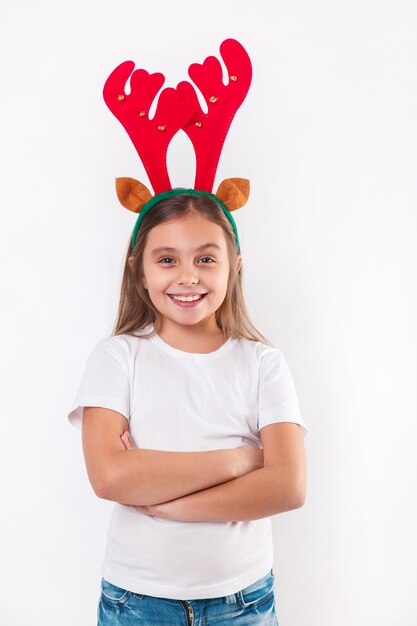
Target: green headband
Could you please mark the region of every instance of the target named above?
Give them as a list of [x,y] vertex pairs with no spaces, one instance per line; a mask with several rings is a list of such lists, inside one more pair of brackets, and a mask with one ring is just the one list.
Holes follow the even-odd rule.
[[145,203],[140,212],[134,227],[131,241],[132,249],[135,247],[138,230],[143,219],[149,210],[157,203],[165,199],[173,196],[185,194],[193,196],[207,196],[215,200],[222,209],[232,226],[234,232],[237,250],[239,246],[238,234],[236,225],[231,213],[222,201],[213,194],[209,192],[192,189],[177,188],[165,192],[159,193],[152,197],[149,201]]

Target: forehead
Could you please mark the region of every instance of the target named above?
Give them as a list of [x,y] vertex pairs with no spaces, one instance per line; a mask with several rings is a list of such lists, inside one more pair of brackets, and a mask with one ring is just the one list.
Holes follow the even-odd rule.
[[148,253],[155,255],[163,251],[178,252],[210,251],[215,252],[226,251],[226,243],[223,228],[217,224],[199,216],[193,216],[183,220],[177,220],[163,223],[156,226],[150,231],[147,238],[146,249]]

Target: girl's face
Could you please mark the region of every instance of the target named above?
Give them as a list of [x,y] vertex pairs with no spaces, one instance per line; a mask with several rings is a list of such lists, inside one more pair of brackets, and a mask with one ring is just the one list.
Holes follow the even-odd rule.
[[[143,255],[143,286],[147,289],[151,300],[162,317],[162,325],[172,328],[178,325],[185,326],[203,326],[205,331],[210,332],[219,331],[215,319],[215,311],[221,306],[226,294],[230,268],[223,228],[196,213],[182,220],[162,223],[153,228],[148,235]],[[203,297],[195,302],[175,302],[171,295],[184,296],[202,295]]]

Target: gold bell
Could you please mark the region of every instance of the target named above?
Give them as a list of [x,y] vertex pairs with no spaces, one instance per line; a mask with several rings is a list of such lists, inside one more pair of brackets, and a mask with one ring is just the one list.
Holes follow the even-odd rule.
[[210,98],[210,102],[213,103],[217,102],[218,98],[213,96],[211,97]]
[[124,100],[125,98],[126,97],[122,94],[120,94],[117,96],[117,100],[120,101]]
[[233,82],[237,81],[237,77],[236,75],[232,75],[228,78],[230,78],[230,80],[235,81]]

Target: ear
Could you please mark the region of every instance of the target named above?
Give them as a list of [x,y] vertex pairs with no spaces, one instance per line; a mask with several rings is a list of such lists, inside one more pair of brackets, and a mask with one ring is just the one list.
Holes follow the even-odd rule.
[[249,196],[250,188],[250,182],[248,179],[238,178],[230,178],[224,180],[219,186],[215,195],[223,202],[229,211],[233,211],[239,209],[246,203]]
[[151,199],[152,195],[147,187],[139,181],[129,177],[124,177],[120,178],[116,178],[116,192],[119,200],[122,205],[129,210],[138,214],[146,202]]

